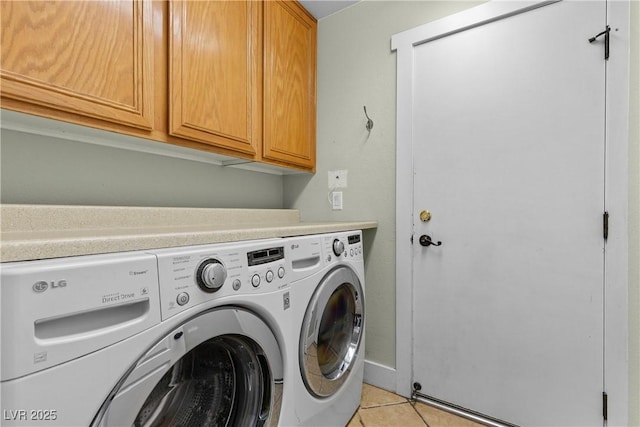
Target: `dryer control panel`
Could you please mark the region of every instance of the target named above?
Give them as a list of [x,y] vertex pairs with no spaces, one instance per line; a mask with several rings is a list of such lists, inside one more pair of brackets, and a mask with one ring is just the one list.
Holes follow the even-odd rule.
[[359,230],[354,232],[347,232],[336,234],[331,234],[323,235],[323,239],[325,258],[326,263],[342,259],[355,261],[359,261],[363,259],[363,249],[361,233]]
[[265,240],[236,243],[215,244],[154,251],[158,261],[162,319],[164,320],[194,306],[214,299],[219,300],[240,295],[252,295],[272,292],[287,287],[287,268],[284,257],[283,239],[269,239]]

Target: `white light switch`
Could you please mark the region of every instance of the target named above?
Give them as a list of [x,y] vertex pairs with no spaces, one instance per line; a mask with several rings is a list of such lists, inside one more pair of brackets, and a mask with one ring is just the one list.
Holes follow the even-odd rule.
[[335,191],[331,193],[332,197],[332,210],[342,210],[343,208],[343,193],[339,191]]

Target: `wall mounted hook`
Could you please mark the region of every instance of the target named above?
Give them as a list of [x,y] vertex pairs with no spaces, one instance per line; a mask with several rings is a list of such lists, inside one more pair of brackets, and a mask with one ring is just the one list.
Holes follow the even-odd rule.
[[367,113],[366,106],[364,106],[364,112],[367,119],[366,128],[367,131],[371,132],[371,131],[373,127],[373,122],[369,117]]

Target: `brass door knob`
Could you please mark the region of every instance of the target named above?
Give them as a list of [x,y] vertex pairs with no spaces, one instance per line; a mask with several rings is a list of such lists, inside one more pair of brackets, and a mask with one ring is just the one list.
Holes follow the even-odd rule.
[[431,217],[431,212],[427,210],[422,210],[420,213],[420,219],[422,222],[426,222],[430,221]]

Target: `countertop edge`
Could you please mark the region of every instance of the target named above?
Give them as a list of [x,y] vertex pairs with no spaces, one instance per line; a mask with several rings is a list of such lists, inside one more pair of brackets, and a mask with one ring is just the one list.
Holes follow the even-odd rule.
[[355,230],[364,230],[377,228],[377,221],[371,221],[315,222],[268,226],[252,225],[244,224],[240,227],[222,230],[192,229],[185,231],[151,233],[133,235],[129,234],[98,236],[93,236],[89,233],[84,236],[48,238],[38,238],[37,234],[28,239],[2,239],[0,250],[0,262],[27,261],[85,255],[157,249],[172,247],[285,237]]

